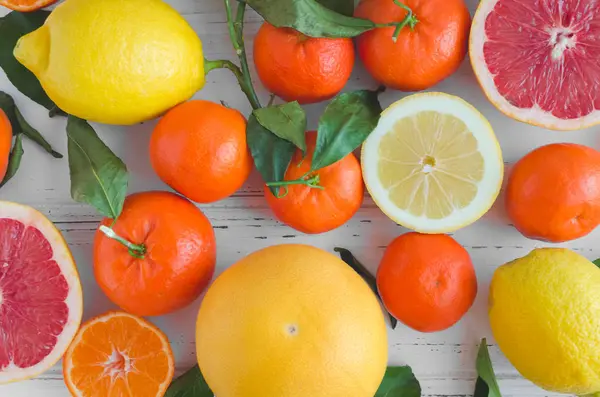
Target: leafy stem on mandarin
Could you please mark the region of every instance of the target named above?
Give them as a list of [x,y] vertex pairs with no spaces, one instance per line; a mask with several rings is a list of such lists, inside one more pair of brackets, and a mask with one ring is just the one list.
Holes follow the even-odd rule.
[[101,225],[99,229],[104,234],[108,237],[124,245],[128,250],[129,254],[136,258],[140,259],[144,259],[147,250],[144,244],[135,244],[120,236],[111,228],[105,225]]
[[265,186],[272,187],[284,187],[284,193],[282,194],[277,193],[274,195],[278,198],[282,198],[286,196],[288,192],[287,187],[291,185],[305,185],[311,188],[315,188],[323,190],[326,189],[320,185],[320,177],[318,173],[310,177],[308,173],[302,177],[298,179],[289,181],[267,182]]
[[240,2],[238,5],[235,21],[233,18],[231,7],[229,0],[224,0],[226,10],[229,33],[232,44],[240,60],[241,68],[228,60],[205,60],[205,75],[214,69],[223,68],[230,70],[235,76],[242,90],[247,97],[253,109],[259,109],[262,107],[259,100],[251,80],[251,75],[249,69],[243,36],[244,19],[246,7],[246,3]]
[[396,43],[398,36],[400,32],[404,27],[408,25],[412,30],[419,21],[414,14],[411,8],[404,4],[398,0],[394,0],[394,3],[407,11],[407,15],[401,22],[397,24],[393,34],[392,39]]

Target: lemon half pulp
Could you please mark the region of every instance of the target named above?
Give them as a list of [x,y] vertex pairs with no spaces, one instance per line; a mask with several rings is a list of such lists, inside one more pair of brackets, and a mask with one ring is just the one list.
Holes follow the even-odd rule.
[[407,97],[393,104],[383,112],[378,125],[366,141],[362,151],[362,165],[365,183],[374,201],[388,217],[405,227],[424,233],[439,233],[453,231],[473,223],[489,210],[499,194],[503,176],[503,161],[500,146],[488,121],[472,106],[458,97],[440,93],[423,93]]

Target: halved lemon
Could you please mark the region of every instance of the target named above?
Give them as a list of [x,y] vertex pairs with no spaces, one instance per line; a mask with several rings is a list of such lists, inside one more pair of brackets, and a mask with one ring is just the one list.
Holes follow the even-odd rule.
[[502,182],[504,167],[501,150],[490,123],[472,105],[457,97],[441,93],[422,93],[407,97],[393,104],[383,112],[378,125],[365,142],[362,151],[362,166],[365,183],[374,201],[384,213],[398,224],[422,233],[440,233],[454,231],[475,222],[489,210],[499,194]]

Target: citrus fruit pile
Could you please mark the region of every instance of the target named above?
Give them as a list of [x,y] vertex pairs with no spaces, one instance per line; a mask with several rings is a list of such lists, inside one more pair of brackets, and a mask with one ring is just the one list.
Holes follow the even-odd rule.
[[[449,234],[481,220],[503,194],[506,219],[524,238],[560,243],[584,237],[600,225],[600,151],[573,143],[554,143],[536,148],[513,164],[503,192],[504,158],[492,124],[473,105],[454,95],[432,91],[401,96],[384,110],[379,99],[384,90],[427,91],[457,71],[468,52],[475,77],[488,99],[506,116],[541,127],[559,130],[581,129],[600,123],[600,8],[595,0],[482,0],[472,20],[464,0],[360,0],[357,5],[311,0],[245,0],[234,9],[232,0],[223,0],[228,33],[238,61],[205,59],[201,40],[181,14],[162,0],[66,0],[47,11],[53,0],[0,0],[0,4],[14,10],[0,19],[0,65],[15,88],[49,111],[49,116],[65,115],[72,198],[94,207],[102,218],[93,241],[93,275],[102,292],[120,309],[91,318],[82,325],[83,295],[76,265],[61,234],[45,216],[28,206],[0,201],[0,383],[24,380],[46,371],[63,358],[64,383],[72,396],[141,397],[188,395],[231,397],[358,397],[420,395],[420,384],[410,368],[388,366],[386,315],[393,330],[398,322],[419,332],[440,332],[457,324],[471,308],[478,293],[477,267],[466,249]],[[600,395],[599,266],[569,249],[541,248],[496,269],[489,290],[489,321],[499,348],[522,375],[548,391],[581,395]],[[375,276],[346,248],[334,247],[341,257],[308,245],[280,245],[261,249],[228,266],[214,281],[218,245],[209,217],[197,205],[226,199],[242,189],[254,168],[260,174],[265,206],[285,225],[306,234],[333,233],[356,216],[367,192],[378,208],[394,222],[410,230],[395,238],[386,248]],[[124,162],[103,142],[90,122],[130,125],[158,119],[149,138],[148,159],[158,178],[174,191],[144,191],[127,195],[130,176]],[[23,155],[22,138],[29,138],[57,158],[62,157],[24,118],[11,96],[0,91],[0,188],[17,174]],[[199,306],[195,331],[198,366],[174,382],[175,358],[167,336],[144,317],[168,315],[195,303]],[[205,85],[206,75],[217,68],[231,71],[252,109],[246,115],[222,101],[191,98]],[[268,103],[256,91],[245,46],[244,17],[249,6],[264,19],[253,41],[252,62],[261,83],[272,95]],[[475,395],[500,395],[485,342],[481,344]],[[345,90],[356,66],[355,56],[380,88]],[[327,102],[313,127],[303,105]]]

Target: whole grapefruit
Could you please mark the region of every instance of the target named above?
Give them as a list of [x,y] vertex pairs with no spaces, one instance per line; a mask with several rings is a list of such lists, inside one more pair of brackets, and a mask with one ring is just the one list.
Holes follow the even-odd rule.
[[376,297],[361,277],[336,256],[316,248],[304,245],[279,245],[260,250],[244,258],[225,271],[208,290],[198,315],[196,335],[198,359],[201,371],[213,392],[219,397],[252,396],[289,397],[373,397],[380,384],[387,366],[387,339],[384,318]]

